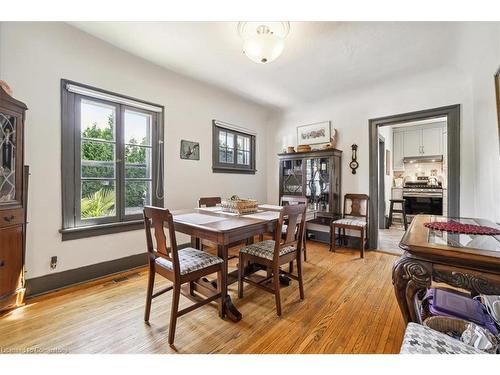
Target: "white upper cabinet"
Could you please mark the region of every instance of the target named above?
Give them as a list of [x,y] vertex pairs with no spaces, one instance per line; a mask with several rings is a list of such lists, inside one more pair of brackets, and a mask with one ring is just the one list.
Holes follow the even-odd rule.
[[446,159],[447,137],[447,133],[446,122],[435,124],[429,124],[417,126],[397,128],[393,129],[393,170],[398,171],[404,170],[403,158],[407,157],[413,157],[426,156],[443,155]]
[[422,133],[421,129],[409,129],[403,132],[403,137],[404,157],[410,157],[419,156],[421,155],[422,137]]
[[399,171],[404,170],[404,165],[403,160],[404,156],[403,141],[403,132],[394,132],[393,135],[393,170],[395,171]]
[[433,128],[422,128],[422,155],[426,156],[435,155],[443,155],[442,142],[442,135],[443,131],[442,127]]

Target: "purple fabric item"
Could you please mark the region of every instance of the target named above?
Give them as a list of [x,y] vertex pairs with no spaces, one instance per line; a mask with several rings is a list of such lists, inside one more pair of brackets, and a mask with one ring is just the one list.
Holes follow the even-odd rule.
[[488,330],[495,335],[498,335],[498,330],[494,322],[487,312],[484,306],[478,301],[458,293],[437,288],[430,288],[427,292],[424,298],[424,302],[427,304],[429,312],[432,316],[444,316],[460,318],[474,323]]

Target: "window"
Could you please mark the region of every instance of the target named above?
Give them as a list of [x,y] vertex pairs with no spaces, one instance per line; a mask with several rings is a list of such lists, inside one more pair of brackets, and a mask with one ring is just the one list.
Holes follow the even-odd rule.
[[163,107],[78,84],[62,79],[62,177],[63,199],[63,240],[141,228],[142,208],[146,205],[163,205],[162,139]]
[[242,173],[255,174],[255,135],[247,132],[236,127],[213,119],[213,171],[224,173]]

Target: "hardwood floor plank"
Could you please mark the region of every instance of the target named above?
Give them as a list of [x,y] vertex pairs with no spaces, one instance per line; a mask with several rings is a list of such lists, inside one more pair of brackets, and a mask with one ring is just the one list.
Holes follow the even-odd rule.
[[[243,316],[239,323],[218,319],[215,302],[178,319],[174,348],[169,347],[167,341],[171,296],[170,291],[153,301],[149,326],[143,320],[147,275],[147,271],[143,269],[130,273],[120,281],[108,279],[33,299],[27,305],[0,317],[0,347],[14,349],[35,347],[44,353],[56,349],[72,353],[397,353],[402,340],[404,325],[394,294],[391,279],[391,269],[396,257],[380,252],[367,252],[365,259],[360,259],[358,249],[341,249],[331,254],[326,245],[308,242],[308,262],[304,263],[305,300],[300,301],[296,281],[281,290],[283,316],[276,316],[274,296],[247,284],[243,300],[237,298],[237,284],[230,285],[229,292]],[[154,290],[167,286],[169,282],[157,277]],[[180,308],[188,307],[192,302],[181,297]],[[237,259],[231,261],[230,268],[235,269]]]

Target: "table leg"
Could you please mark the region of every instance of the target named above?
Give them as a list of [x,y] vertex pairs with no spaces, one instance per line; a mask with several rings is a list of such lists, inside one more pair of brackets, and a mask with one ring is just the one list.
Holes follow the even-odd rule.
[[192,247],[196,249],[201,249],[201,240],[199,238],[192,236],[191,237],[191,247]]
[[417,312],[415,304],[415,296],[420,292],[424,291],[431,286],[432,276],[432,264],[411,258],[405,254],[394,263],[392,276],[394,288],[396,296],[401,312],[406,323],[411,322],[418,322]]
[[227,293],[227,289],[228,277],[227,279],[228,271],[228,245],[218,245],[217,250],[218,256],[224,260],[225,271],[223,274],[224,281],[223,282],[222,294],[224,303],[225,313],[229,319],[236,322],[242,320],[242,315],[238,309],[233,305],[231,298]]

